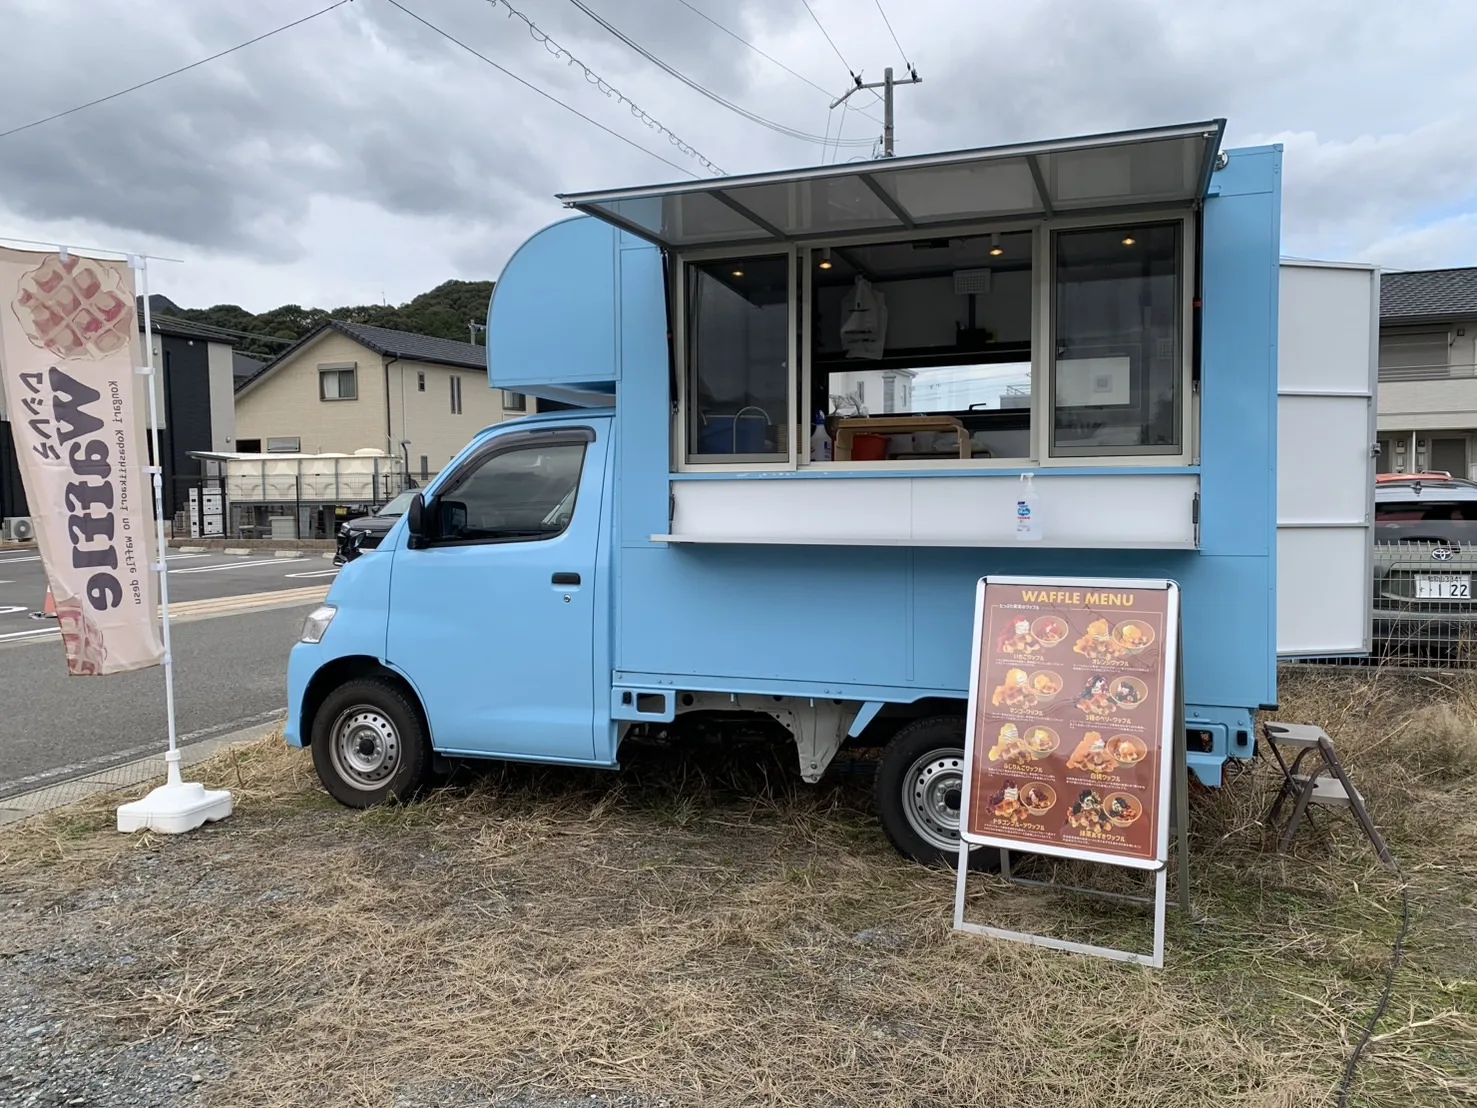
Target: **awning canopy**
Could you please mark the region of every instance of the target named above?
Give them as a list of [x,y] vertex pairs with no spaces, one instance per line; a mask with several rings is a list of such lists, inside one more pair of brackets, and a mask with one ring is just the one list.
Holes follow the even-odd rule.
[[1025,218],[1187,204],[1206,195],[1226,121],[1215,121],[1052,141],[639,188],[559,195],[565,204],[672,250],[784,244],[870,232],[932,230],[999,219]]

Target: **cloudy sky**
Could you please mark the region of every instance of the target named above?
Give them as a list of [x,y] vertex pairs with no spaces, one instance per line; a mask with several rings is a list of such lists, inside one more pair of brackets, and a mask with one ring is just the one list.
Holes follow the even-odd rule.
[[[897,93],[898,152],[904,154],[1227,117],[1227,145],[1285,144],[1284,252],[1409,268],[1477,264],[1477,73],[1477,3],[1461,0],[881,0],[898,42],[871,1],[752,0],[582,0],[592,10],[665,62],[738,106],[803,133],[865,143],[841,148],[773,133],[689,89],[623,44],[568,0],[511,0],[511,5],[681,140],[728,174],[868,156],[882,106],[865,94],[832,113],[825,90],[841,91],[849,80],[843,59],[870,81],[909,57],[925,82]],[[351,0],[291,30],[113,101],[0,138],[0,236],[139,251],[183,260],[151,265],[153,288],[190,307],[228,301],[258,311],[289,302],[320,306],[409,298],[449,277],[491,279],[526,235],[561,215],[554,192],[679,180],[684,173],[570,113],[428,29],[387,0]],[[333,0],[131,0],[0,0],[0,133],[196,61],[326,7]],[[408,8],[508,70],[633,142],[703,176],[706,170],[541,42],[498,0],[399,0]]]

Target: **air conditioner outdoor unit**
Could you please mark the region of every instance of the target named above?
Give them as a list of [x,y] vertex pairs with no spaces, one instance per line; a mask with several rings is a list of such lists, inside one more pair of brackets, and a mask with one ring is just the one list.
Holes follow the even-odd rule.
[[25,542],[35,540],[35,529],[32,520],[28,517],[10,517],[0,523],[0,541]]

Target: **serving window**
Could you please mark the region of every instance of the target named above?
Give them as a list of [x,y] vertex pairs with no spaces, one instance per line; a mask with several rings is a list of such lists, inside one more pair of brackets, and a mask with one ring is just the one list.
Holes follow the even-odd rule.
[[[1104,225],[1017,224],[938,236],[901,235],[809,245],[782,251],[684,255],[676,266],[679,468],[755,469],[866,468],[940,469],[1099,464],[1173,464],[1190,462],[1193,427],[1187,333],[1191,216],[1177,215]],[[831,457],[811,447],[817,419],[824,421]]]

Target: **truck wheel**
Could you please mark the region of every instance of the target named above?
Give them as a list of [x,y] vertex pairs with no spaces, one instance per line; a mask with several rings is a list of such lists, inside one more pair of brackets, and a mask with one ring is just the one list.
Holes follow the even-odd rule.
[[[884,749],[876,776],[876,796],[881,822],[890,841],[903,856],[924,864],[954,868],[957,863],[960,819],[965,775],[964,720],[956,715],[919,719],[901,728]],[[998,867],[998,851],[980,847],[971,851],[971,869]]]
[[350,681],[332,692],[324,701],[314,718],[310,745],[317,774],[327,791],[340,803],[353,808],[367,808],[381,804],[411,799],[424,782],[431,762],[428,738],[415,708],[398,688],[387,682],[373,678]]

